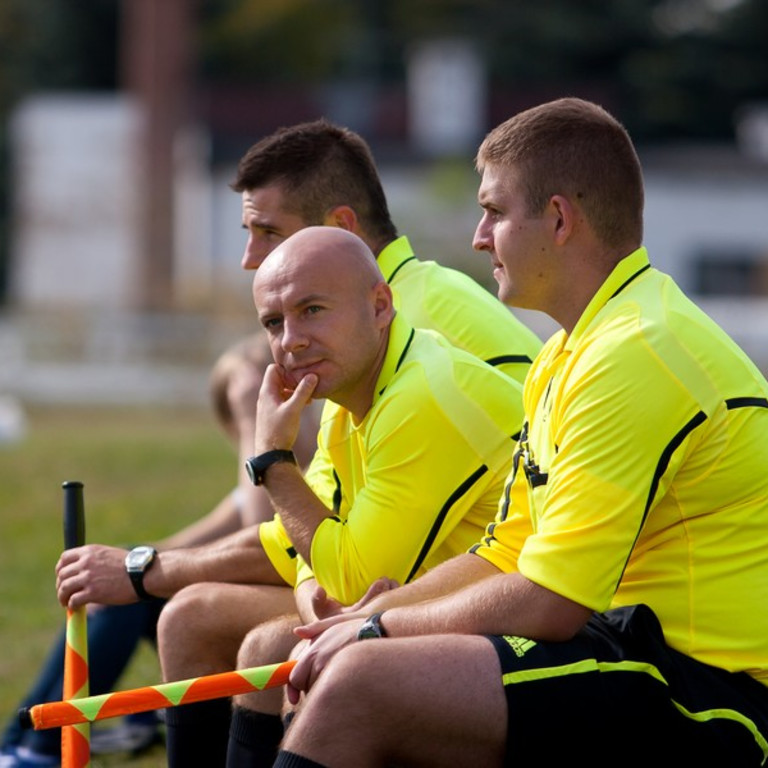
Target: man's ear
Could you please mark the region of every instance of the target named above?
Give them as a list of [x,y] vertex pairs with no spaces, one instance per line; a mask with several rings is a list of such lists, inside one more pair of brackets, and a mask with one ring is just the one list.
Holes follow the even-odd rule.
[[323,226],[331,226],[339,228],[355,233],[358,231],[358,218],[354,209],[349,206],[342,205],[334,208],[325,215],[323,222]]
[[387,327],[391,322],[395,313],[392,291],[390,287],[386,282],[382,280],[373,287],[373,303],[374,311],[377,322],[381,328]]
[[568,198],[560,195],[554,195],[549,201],[547,214],[551,217],[553,232],[553,236],[558,244],[563,244],[568,240],[573,231],[579,211],[574,206]]

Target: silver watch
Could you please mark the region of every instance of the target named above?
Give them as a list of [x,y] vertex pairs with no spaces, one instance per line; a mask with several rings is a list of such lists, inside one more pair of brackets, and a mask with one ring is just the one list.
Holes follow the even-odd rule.
[[381,623],[381,619],[383,612],[377,612],[371,616],[363,623],[358,632],[357,636],[357,640],[361,640],[387,637],[387,633]]
[[146,545],[141,545],[130,550],[126,556],[125,561],[125,568],[136,593],[140,600],[144,601],[153,599],[153,596],[148,593],[144,587],[143,581],[145,573],[151,567],[155,560],[157,553],[156,548]]

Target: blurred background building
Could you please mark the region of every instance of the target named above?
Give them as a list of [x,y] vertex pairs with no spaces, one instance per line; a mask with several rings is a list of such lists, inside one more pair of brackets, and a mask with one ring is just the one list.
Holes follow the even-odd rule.
[[[761,0],[538,0],[123,0],[2,0],[0,21],[0,393],[31,401],[192,401],[204,399],[206,368],[223,347],[255,326],[248,276],[238,266],[245,238],[240,226],[240,198],[228,188],[237,160],[252,143],[282,125],[323,116],[359,131],[372,145],[399,230],[409,235],[419,255],[464,269],[493,291],[486,258],[472,254],[471,239],[478,217],[473,157],[485,132],[520,109],[558,96],[578,95],[600,102],[624,122],[638,145],[647,178],[646,241],[655,265],[668,272],[735,337],[762,368],[768,371],[768,222],[768,4]],[[543,336],[555,329],[552,322],[534,312],[522,315]]]

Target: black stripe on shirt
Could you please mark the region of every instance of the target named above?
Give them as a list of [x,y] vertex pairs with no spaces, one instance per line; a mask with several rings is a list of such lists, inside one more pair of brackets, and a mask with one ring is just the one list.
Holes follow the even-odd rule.
[[411,256],[399,264],[392,273],[387,279],[388,285],[393,280],[395,276],[402,268],[406,264],[411,261],[416,261],[416,256]]
[[[706,421],[708,416],[700,410],[670,441],[662,452],[653,477],[642,518],[635,537],[635,543],[639,536],[656,494],[660,481],[667,469],[671,458],[674,453],[681,445],[691,432]],[[632,552],[634,548],[633,544],[616,585],[617,590],[620,583]]]
[[501,355],[485,360],[486,363],[494,367],[506,364],[520,364],[524,363],[531,364],[532,360],[529,356],[523,355]]
[[[397,362],[395,369],[395,372],[397,372],[402,364],[409,350],[415,335],[415,329],[412,328],[408,339],[405,345],[400,357]],[[379,397],[383,394],[387,387],[388,383],[379,391]]]
[[725,401],[727,409],[729,410],[748,407],[753,407],[768,408],[768,399],[764,398],[750,397],[739,397],[737,398],[732,398]]
[[421,567],[424,561],[427,557],[441,527],[448,513],[458,500],[462,498],[469,490],[488,470],[487,465],[482,465],[465,480],[460,485],[451,495],[441,509],[436,518],[417,558],[413,567],[406,580],[406,583],[410,582],[415,576]]
[[335,483],[335,487],[332,499],[332,509],[334,513],[338,513],[340,511],[342,498],[342,490],[339,476],[334,467],[333,472],[333,476]]
[[415,329],[412,328],[408,339],[403,350],[399,359],[396,365],[395,371],[399,371],[399,369],[403,362],[409,350],[415,335]]
[[656,468],[643,514],[641,528],[654,500],[661,478],[667,470],[671,457],[691,432],[706,421],[707,417],[704,412],[699,411],[672,439],[662,453]]
[[616,291],[612,294],[609,300],[613,298],[619,294],[628,285],[633,281],[641,274],[645,271],[650,268],[650,264],[647,264],[631,276],[623,283],[618,287]]

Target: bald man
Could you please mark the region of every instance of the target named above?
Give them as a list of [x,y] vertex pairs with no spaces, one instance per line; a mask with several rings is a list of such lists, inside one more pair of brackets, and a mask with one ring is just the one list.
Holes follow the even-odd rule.
[[[522,424],[520,385],[432,331],[414,330],[394,309],[392,293],[367,245],[358,236],[336,227],[308,227],[291,236],[268,256],[253,279],[254,301],[275,361],[266,371],[257,406],[254,455],[248,462],[254,482],[264,486],[277,513],[273,521],[260,525],[261,555],[283,580],[283,588],[221,584],[210,610],[221,618],[221,643],[241,631],[246,617],[259,626],[268,619],[261,591],[281,589],[285,599],[273,602],[275,616],[282,615],[289,600],[294,615],[278,629],[286,645],[271,646],[286,654],[295,640],[290,629],[313,612],[312,596],[318,583],[329,598],[343,605],[355,603],[378,578],[405,583],[474,543],[494,514],[511,462],[513,442]],[[206,737],[169,740],[169,764],[189,766],[194,748],[196,764],[221,765],[221,752],[201,755],[201,750],[216,750],[216,728],[202,718],[211,708],[194,705],[201,714],[199,732]],[[303,476],[291,454],[303,411],[313,398],[326,398],[315,460]],[[282,730],[277,712],[262,712],[256,727],[247,712],[241,728],[236,716],[232,731],[255,735],[271,761]],[[188,736],[193,719],[186,708],[183,725]],[[253,746],[235,739],[236,746],[247,751]],[[164,622],[160,620],[162,660]]]

